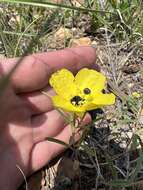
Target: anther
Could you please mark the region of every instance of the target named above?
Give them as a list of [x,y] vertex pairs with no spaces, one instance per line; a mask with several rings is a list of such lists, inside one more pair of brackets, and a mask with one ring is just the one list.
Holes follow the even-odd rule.
[[83,99],[79,96],[75,96],[71,99],[71,103],[76,106],[82,105],[82,102],[85,100]]

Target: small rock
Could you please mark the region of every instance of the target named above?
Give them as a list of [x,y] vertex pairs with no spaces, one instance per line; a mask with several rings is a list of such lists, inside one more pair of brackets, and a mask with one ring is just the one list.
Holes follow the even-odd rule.
[[55,38],[59,40],[69,39],[72,38],[73,34],[72,36],[72,31],[70,29],[62,27],[60,27],[58,31],[54,34],[54,38]]
[[92,42],[91,42],[90,38],[86,37],[82,37],[84,38],[75,39],[71,39],[69,43],[69,46],[72,47],[86,46],[91,45]]
[[134,83],[129,83],[127,84],[129,88],[132,88],[134,85]]

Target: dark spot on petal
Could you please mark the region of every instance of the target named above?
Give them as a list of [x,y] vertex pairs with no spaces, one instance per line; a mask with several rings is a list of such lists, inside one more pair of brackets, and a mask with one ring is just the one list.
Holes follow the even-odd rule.
[[104,95],[106,93],[105,89],[103,89],[102,92]]
[[92,91],[88,88],[86,88],[83,90],[84,94],[90,94],[91,92]]

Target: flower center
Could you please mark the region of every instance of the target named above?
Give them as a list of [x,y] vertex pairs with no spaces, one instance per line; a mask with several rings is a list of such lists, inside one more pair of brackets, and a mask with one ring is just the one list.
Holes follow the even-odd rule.
[[79,96],[75,96],[70,100],[73,105],[78,106],[83,105],[85,99],[84,99]]

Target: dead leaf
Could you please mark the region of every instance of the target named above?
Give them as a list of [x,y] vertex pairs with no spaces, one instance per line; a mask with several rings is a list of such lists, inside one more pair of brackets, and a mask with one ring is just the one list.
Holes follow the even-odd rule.
[[123,66],[122,71],[127,74],[132,74],[136,73],[140,70],[140,66],[137,64],[130,64],[132,65],[127,65]]
[[84,3],[84,0],[72,0],[72,4],[77,7],[81,7]]

